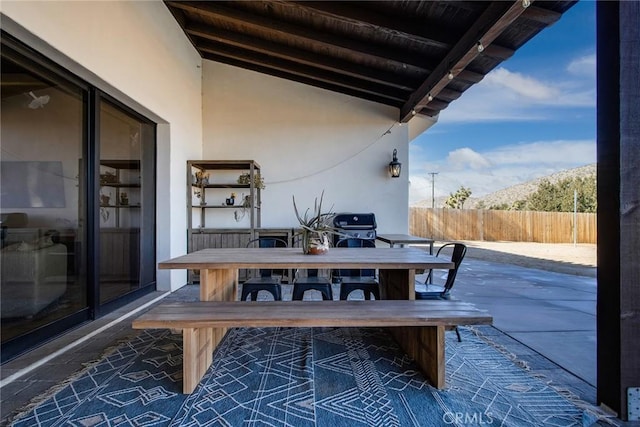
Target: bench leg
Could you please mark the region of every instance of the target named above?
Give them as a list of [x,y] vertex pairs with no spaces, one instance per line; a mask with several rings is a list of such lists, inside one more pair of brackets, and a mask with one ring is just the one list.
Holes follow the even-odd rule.
[[188,394],[192,393],[212,363],[213,352],[226,332],[226,328],[183,328],[183,393]]
[[441,389],[445,387],[445,326],[425,326],[423,327],[400,327],[390,328],[392,334],[398,343],[408,355],[414,359],[429,382],[436,388]]

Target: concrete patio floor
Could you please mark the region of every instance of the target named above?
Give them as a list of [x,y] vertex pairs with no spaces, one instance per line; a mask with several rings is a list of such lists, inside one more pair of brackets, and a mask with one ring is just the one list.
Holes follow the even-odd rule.
[[542,355],[591,385],[596,387],[596,278],[570,275],[478,260],[469,258],[461,265],[454,289],[455,298],[474,304],[478,307],[489,311],[494,317],[494,327]]
[[[499,257],[489,251],[482,254],[470,246],[469,253],[462,266],[454,288],[455,297],[475,304],[479,307],[488,310],[494,317],[494,327],[483,327],[482,332],[537,374],[542,375],[554,384],[588,403],[595,404],[595,371],[596,367],[595,316],[596,283],[594,277],[566,274],[489,261]],[[97,359],[109,348],[131,335],[138,333],[130,328],[132,317],[120,318],[162,296],[160,292],[155,292],[99,320],[80,327],[2,366],[1,373],[1,414],[0,425],[4,425],[12,414],[63,381],[87,363]],[[197,298],[197,286],[187,286],[166,298]],[[72,347],[62,351],[67,345]]]
[[511,242],[467,242],[469,248],[467,257],[456,280],[456,297],[488,310],[494,317],[494,327],[529,347],[591,385],[596,387],[596,245],[550,244]]

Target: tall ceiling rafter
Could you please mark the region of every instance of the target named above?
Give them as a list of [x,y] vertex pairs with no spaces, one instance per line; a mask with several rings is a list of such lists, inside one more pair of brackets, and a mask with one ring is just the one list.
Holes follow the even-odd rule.
[[273,1],[164,1],[167,6],[203,58],[236,66],[399,108],[398,120],[406,122],[417,114],[434,116],[514,53],[531,38],[557,21],[576,1],[398,1]]

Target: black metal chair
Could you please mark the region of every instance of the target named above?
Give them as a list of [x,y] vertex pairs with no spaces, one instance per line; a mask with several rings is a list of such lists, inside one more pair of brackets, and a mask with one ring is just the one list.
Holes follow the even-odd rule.
[[[450,299],[450,292],[454,284],[460,265],[466,254],[467,248],[463,243],[446,243],[439,248],[435,257],[439,257],[444,248],[446,252],[452,247],[451,260],[454,264],[454,268],[448,270],[447,276],[444,285],[439,285],[431,283],[433,278],[433,269],[429,270],[427,277],[424,283],[416,283],[415,299],[426,300],[446,300]],[[459,342],[461,338],[457,325],[455,330]]]
[[333,297],[331,281],[328,277],[318,276],[318,269],[307,269],[306,272],[307,273],[306,277],[296,277],[293,284],[292,300],[303,300],[305,291],[315,290],[319,291],[322,295],[323,300],[333,300]]
[[425,290],[416,290],[415,295],[415,299],[450,299],[450,293],[455,281],[459,267],[466,254],[467,248],[463,243],[446,243],[439,248],[435,257],[439,257],[444,248],[453,248],[451,255],[451,260],[454,264],[454,268],[448,270],[448,273],[444,285],[431,284],[433,276],[433,270],[429,270],[424,284],[420,283],[420,288],[425,287]]
[[[356,290],[362,290],[365,300],[370,300],[373,295],[377,301],[380,299],[380,294],[379,283],[376,277],[374,269],[341,269],[336,272],[340,279],[340,300],[347,300],[350,293]],[[347,238],[338,241],[335,247],[345,247],[352,248],[356,247],[375,248],[375,242],[369,239],[351,238]]]
[[[281,276],[274,275],[272,269],[260,269],[258,277],[247,279],[242,285],[241,300],[245,301],[248,295],[252,301],[257,301],[259,291],[265,291],[271,293],[275,301],[282,300],[281,281]],[[279,238],[267,237],[263,237],[249,241],[246,247],[255,247],[264,248],[287,247],[287,242]]]

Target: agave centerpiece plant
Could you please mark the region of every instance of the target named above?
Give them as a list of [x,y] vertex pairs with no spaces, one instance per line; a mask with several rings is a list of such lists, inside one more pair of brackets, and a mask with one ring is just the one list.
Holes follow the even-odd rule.
[[293,196],[293,204],[295,213],[300,225],[301,230],[298,234],[300,235],[303,253],[308,254],[321,254],[326,253],[329,249],[329,235],[338,233],[332,223],[334,213],[330,210],[323,213],[322,206],[324,190],[319,199],[315,198],[313,213],[306,209],[303,215],[301,215],[296,205],[295,196]]

